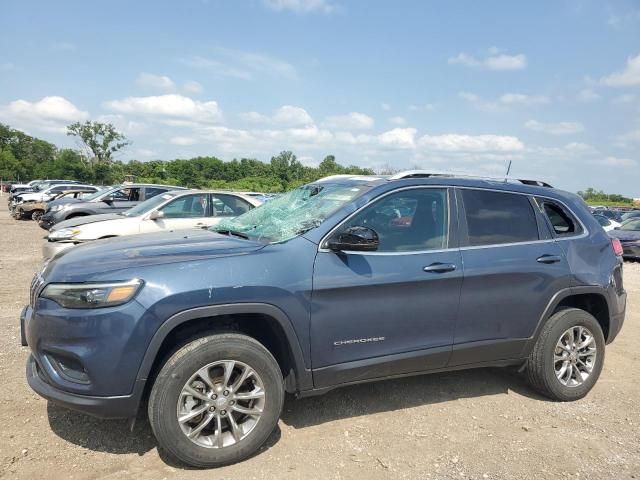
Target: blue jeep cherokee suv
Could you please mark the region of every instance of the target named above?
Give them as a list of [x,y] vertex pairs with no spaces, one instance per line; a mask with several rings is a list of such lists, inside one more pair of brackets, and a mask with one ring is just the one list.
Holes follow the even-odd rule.
[[249,457],[266,441],[278,422],[286,391],[301,396],[317,394],[342,385],[421,373],[487,366],[517,366],[524,369],[534,389],[554,400],[567,401],[582,398],[593,387],[603,367],[605,348],[617,335],[623,323],[626,301],[619,244],[607,236],[579,197],[535,181],[507,181],[439,175],[413,171],[389,177],[334,176],[303,186],[209,231],[176,232],[98,241],[62,253],[43,266],[31,285],[31,301],[22,314],[23,340],[31,349],[26,371],[29,384],[41,396],[74,409],[107,418],[134,418],[144,398],[151,425],[160,446],[183,462],[200,467],[223,465]]

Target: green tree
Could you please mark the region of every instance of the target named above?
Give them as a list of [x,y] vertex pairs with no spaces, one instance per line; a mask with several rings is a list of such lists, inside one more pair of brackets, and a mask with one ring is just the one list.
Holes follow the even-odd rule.
[[84,146],[93,156],[99,163],[112,161],[112,155],[129,144],[125,136],[116,130],[113,124],[89,121],[83,123],[77,122],[72,124],[67,127],[67,135],[78,137]]

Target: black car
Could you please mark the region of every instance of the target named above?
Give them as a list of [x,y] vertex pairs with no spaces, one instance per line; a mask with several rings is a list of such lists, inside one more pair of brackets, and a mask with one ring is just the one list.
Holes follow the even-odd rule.
[[640,259],[640,218],[632,218],[625,221],[621,226],[614,230],[609,232],[610,237],[616,238],[621,242],[623,249],[623,259],[636,260]]

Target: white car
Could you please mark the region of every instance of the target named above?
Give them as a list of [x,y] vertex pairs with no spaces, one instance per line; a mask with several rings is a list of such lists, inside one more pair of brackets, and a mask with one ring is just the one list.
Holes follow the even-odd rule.
[[48,240],[43,249],[44,258],[51,258],[61,251],[82,243],[100,239],[130,235],[197,228],[207,228],[217,224],[222,220],[240,215],[262,204],[260,200],[248,195],[232,192],[185,190],[175,190],[151,198],[124,212],[114,214],[94,215],[70,219],[55,225],[48,236]]
[[622,224],[618,222],[608,218],[603,215],[599,215],[595,211],[594,216],[598,222],[603,228],[607,232],[615,229],[620,227],[621,225]]
[[81,189],[87,192],[97,192],[100,188],[93,186],[74,183],[72,184],[56,184],[39,191],[24,193],[20,194],[18,203],[23,202],[29,202],[33,201],[38,202],[46,202],[58,194],[64,191]]

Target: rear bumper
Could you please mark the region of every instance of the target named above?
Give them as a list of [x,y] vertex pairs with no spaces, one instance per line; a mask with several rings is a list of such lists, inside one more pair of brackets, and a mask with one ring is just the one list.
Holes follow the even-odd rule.
[[110,419],[123,418],[131,418],[136,417],[144,385],[143,383],[138,383],[132,395],[108,397],[90,396],[74,394],[60,390],[47,383],[45,376],[32,355],[27,359],[26,375],[29,386],[40,396],[66,408],[84,413],[100,418]]

